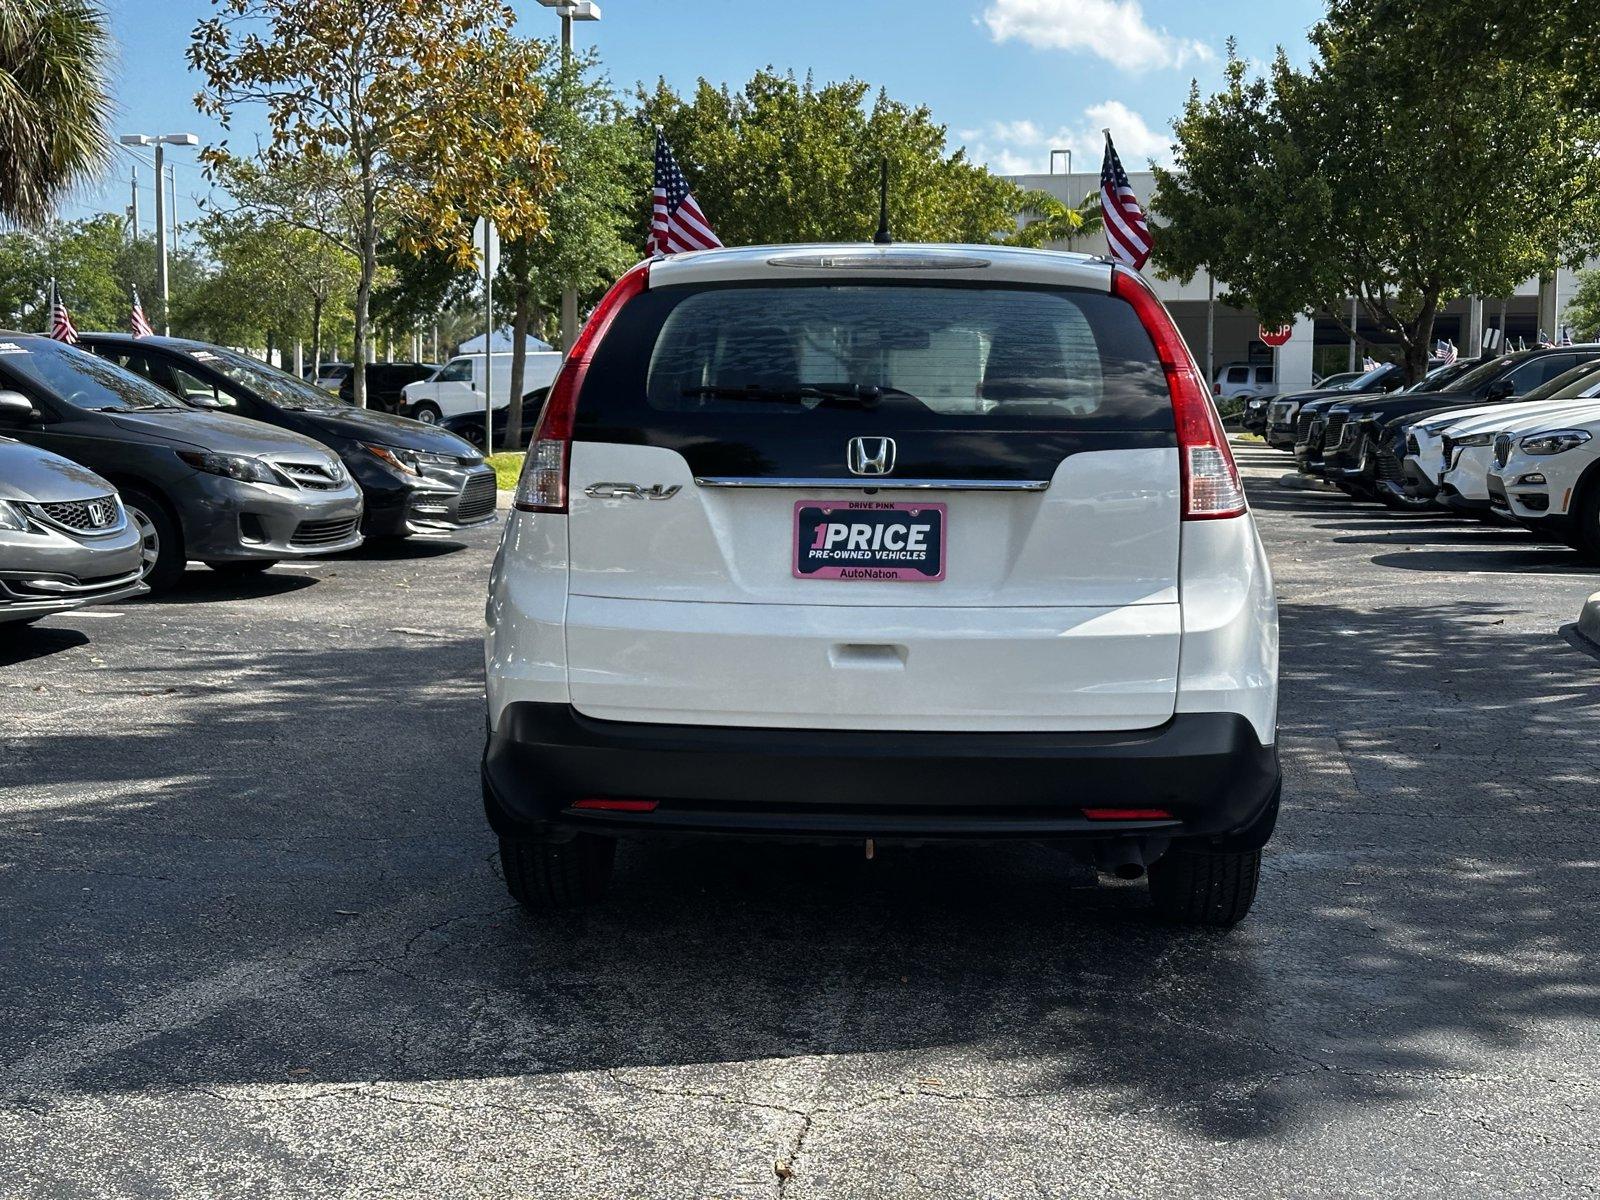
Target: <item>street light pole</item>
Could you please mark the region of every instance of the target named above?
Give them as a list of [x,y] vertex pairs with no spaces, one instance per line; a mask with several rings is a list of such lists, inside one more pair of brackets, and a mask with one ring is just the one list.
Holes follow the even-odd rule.
[[[164,335],[170,335],[170,305],[165,191],[167,182],[164,172],[164,145],[198,146],[198,136],[188,133],[155,136],[143,135],[122,135],[119,140],[123,145],[154,146],[155,209],[154,216],[157,238],[157,274],[161,327]],[[173,199],[175,208],[175,173]]]

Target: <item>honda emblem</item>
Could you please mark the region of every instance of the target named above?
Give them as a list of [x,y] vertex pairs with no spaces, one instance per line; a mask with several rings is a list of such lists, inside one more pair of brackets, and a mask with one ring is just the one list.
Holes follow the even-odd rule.
[[871,438],[855,437],[848,442],[847,465],[852,474],[867,476],[881,476],[890,474],[894,468],[896,453],[896,444],[892,438],[882,437]]

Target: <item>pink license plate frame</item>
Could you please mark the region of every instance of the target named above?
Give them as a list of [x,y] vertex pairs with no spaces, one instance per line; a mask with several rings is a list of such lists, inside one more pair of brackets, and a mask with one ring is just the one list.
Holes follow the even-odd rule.
[[[794,578],[837,580],[849,582],[939,582],[947,578],[948,506],[942,503],[893,501],[821,500],[796,500],[793,510],[791,565]],[[889,529],[905,530],[907,542],[913,529],[926,529],[936,525],[936,538],[925,532],[921,543],[937,555],[932,572],[925,558],[913,562],[895,561],[895,556],[911,552],[901,546],[883,546],[884,539],[899,543],[903,539],[890,535]],[[848,535],[832,547],[826,545],[829,523],[884,528],[874,547],[870,536],[865,551],[852,549]],[[841,556],[835,561],[821,561],[823,556]],[[895,519],[898,513],[909,514],[903,519]],[[927,514],[937,514],[931,522]]]

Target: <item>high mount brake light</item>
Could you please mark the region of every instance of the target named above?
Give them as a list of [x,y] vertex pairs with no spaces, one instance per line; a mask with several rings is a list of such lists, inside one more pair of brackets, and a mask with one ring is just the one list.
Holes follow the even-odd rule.
[[514,496],[514,508],[529,512],[566,513],[568,505],[568,475],[576,406],[586,372],[606,331],[624,305],[648,287],[649,261],[631,267],[603,296],[582,329],[551,385],[545,404],[537,420]]
[[1182,517],[1186,520],[1229,518],[1244,514],[1247,508],[1241,480],[1219,417],[1193,357],[1167,312],[1143,280],[1120,268],[1112,268],[1112,294],[1131,305],[1155,347],[1169,387],[1177,432],[1183,500]]

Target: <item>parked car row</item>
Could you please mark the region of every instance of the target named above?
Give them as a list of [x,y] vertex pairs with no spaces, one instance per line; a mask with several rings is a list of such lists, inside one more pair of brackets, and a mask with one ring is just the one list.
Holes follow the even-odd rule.
[[498,492],[493,471],[474,448],[443,430],[390,414],[353,408],[304,380],[234,351],[185,339],[85,333],[76,348],[37,334],[0,333],[0,542],[0,620],[28,620],[80,604],[110,601],[173,585],[191,560],[228,573],[260,573],[279,561],[352,549],[368,537],[398,538],[493,523]]
[[1275,401],[1264,430],[1268,443],[1294,453],[1298,471],[1333,483],[1351,495],[1403,510],[1444,510],[1493,521],[1509,521],[1571,545],[1600,562],[1600,343],[1542,348],[1453,364],[1410,388],[1382,392],[1304,393]]

